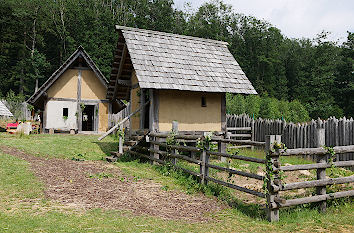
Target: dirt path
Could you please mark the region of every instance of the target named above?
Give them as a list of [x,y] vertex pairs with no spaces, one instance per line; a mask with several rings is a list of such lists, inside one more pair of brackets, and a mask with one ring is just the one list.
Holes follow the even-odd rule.
[[[132,177],[125,176],[118,168],[114,168],[103,162],[97,161],[86,161],[82,162],[60,159],[50,159],[29,155],[17,149],[1,146],[0,149],[5,153],[25,160],[29,162],[33,171],[41,180],[45,185],[45,194],[47,198],[58,201],[64,204],[74,205],[81,208],[98,208],[111,209],[130,210],[135,214],[156,216],[168,219],[183,219],[191,221],[206,221],[211,219],[207,214],[213,212],[226,208],[223,205],[212,199],[206,197],[200,194],[196,195],[188,195],[184,193],[175,191],[166,191],[162,190],[162,185],[148,180],[137,180]],[[113,175],[112,177],[97,179],[99,178],[90,178],[90,175],[96,175],[100,173]]]

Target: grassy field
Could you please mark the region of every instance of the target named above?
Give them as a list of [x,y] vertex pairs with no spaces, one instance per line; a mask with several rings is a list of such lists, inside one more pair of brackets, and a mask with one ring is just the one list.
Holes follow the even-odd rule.
[[[332,203],[325,214],[318,213],[316,209],[309,206],[302,208],[281,209],[280,222],[276,223],[269,223],[263,218],[262,211],[257,206],[238,203],[234,206],[215,214],[212,221],[204,223],[192,223],[180,220],[165,220],[157,217],[143,216],[137,216],[128,211],[99,209],[87,210],[65,206],[51,200],[46,199],[43,193],[44,185],[31,171],[27,162],[10,155],[0,152],[0,232],[172,232],[291,232],[295,231],[314,232],[354,232],[354,225],[353,202],[336,202]],[[85,160],[100,160],[111,151],[118,147],[113,138],[108,137],[102,142],[97,142],[97,136],[77,135],[34,135],[22,137],[0,133],[0,144],[17,148],[34,155],[49,158],[57,158],[72,159],[81,154]],[[170,173],[165,169],[145,163],[124,159],[114,164],[126,174],[141,178],[155,181],[170,189],[180,190],[184,192],[198,191],[198,187],[193,188],[187,185],[188,180],[179,178],[174,173]],[[304,162],[290,157],[286,162],[294,164]],[[261,156],[259,152],[243,151],[242,154]],[[232,166],[243,168],[241,163]]]

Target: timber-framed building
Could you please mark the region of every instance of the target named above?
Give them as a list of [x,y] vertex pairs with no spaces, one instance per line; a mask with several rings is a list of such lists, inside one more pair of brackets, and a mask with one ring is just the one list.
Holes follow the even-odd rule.
[[64,132],[62,131],[89,132],[104,132],[109,128],[111,123],[109,120],[110,115],[113,111],[117,111],[121,109],[123,105],[116,101],[112,102],[105,98],[108,87],[108,82],[101,72],[81,45],[27,101],[40,111],[41,125],[42,132],[55,131]]
[[165,132],[171,130],[173,121],[177,121],[180,132],[192,132],[209,131],[226,132],[226,93],[258,94],[227,47],[226,42],[133,28],[120,26],[115,26],[119,35],[106,98],[112,101],[125,100],[130,102],[130,112],[140,111],[131,117],[130,126],[132,131],[143,130]]

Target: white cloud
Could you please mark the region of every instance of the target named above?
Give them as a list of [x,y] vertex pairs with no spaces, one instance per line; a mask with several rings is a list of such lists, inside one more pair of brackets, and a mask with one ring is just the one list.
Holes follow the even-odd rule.
[[[347,31],[354,31],[354,22],[353,18],[354,12],[354,1],[350,0],[224,0],[225,3],[232,5],[235,12],[242,13],[246,15],[251,15],[269,22],[277,27],[287,36],[293,38],[313,38],[323,30],[331,32],[332,34],[330,39],[344,41],[347,35]],[[209,0],[175,0],[176,8],[183,9],[184,2],[190,2],[195,9],[203,3]]]

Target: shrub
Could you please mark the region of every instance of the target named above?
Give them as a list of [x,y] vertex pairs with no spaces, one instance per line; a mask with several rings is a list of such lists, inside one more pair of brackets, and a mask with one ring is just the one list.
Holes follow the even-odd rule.
[[[251,117],[258,118],[260,117],[266,119],[283,119],[287,121],[298,122],[304,122],[310,120],[309,114],[304,105],[303,105],[297,100],[290,102],[283,100],[278,100],[274,98],[265,96],[266,97],[261,97],[258,95],[252,95],[244,96],[239,94],[235,95],[227,93],[226,98],[226,105],[228,114],[234,114],[239,115],[245,113]],[[335,110],[332,111],[335,112]]]

